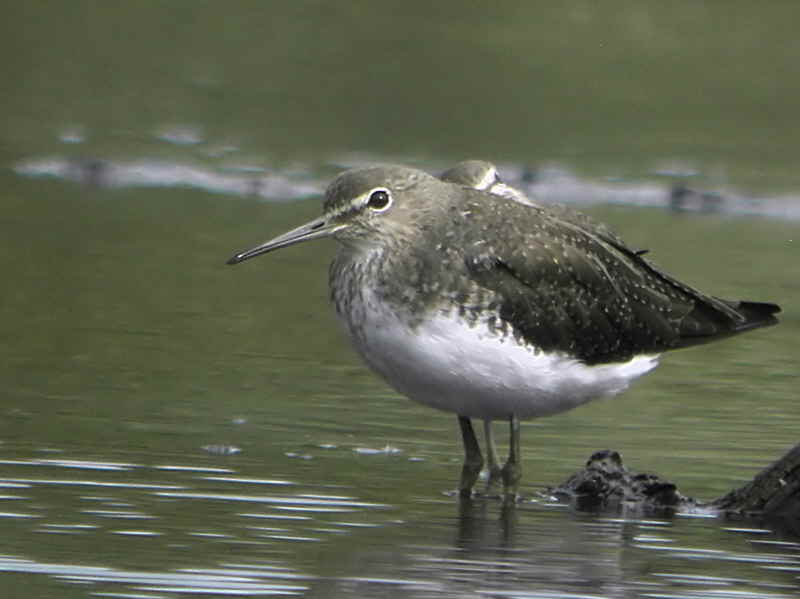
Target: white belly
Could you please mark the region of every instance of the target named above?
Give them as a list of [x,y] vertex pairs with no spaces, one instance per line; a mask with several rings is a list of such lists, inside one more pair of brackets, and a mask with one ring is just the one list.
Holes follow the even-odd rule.
[[480,326],[471,327],[455,316],[438,315],[411,330],[393,315],[383,313],[380,318],[366,318],[352,335],[356,347],[368,364],[400,392],[412,399],[435,408],[456,413],[463,416],[493,419],[505,418],[513,414],[522,419],[548,415],[568,410],[596,398],[612,396],[626,389],[631,381],[657,367],[658,355],[640,356],[625,362],[591,366],[555,353],[547,354],[519,344],[510,336],[504,339]]

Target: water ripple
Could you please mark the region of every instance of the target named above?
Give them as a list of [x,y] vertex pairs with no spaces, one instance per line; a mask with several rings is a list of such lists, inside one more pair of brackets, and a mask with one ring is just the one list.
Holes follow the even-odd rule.
[[179,485],[129,482],[115,482],[91,480],[48,479],[22,478],[2,478],[0,481],[0,486],[6,485],[4,483],[38,485],[53,485],[76,486],[106,487],[111,488],[141,489],[154,490],[166,490],[181,489],[185,487]]
[[[133,586],[134,590],[178,593],[228,595],[298,595],[307,590],[307,586],[299,583],[287,584],[284,580],[302,581],[304,577],[289,572],[240,567],[235,569],[218,568],[205,571],[189,569],[166,572],[150,572],[62,563],[43,563],[15,557],[3,556],[0,560],[0,571],[19,573],[37,573],[49,575],[68,582],[89,583],[120,583]],[[103,593],[104,596],[121,596],[125,595]],[[272,583],[271,579],[282,581]]]
[[159,496],[188,499],[202,499],[249,502],[273,504],[284,506],[295,506],[302,508],[385,508],[390,506],[383,504],[357,501],[349,498],[341,498],[337,496],[326,497],[318,495],[314,496],[305,496],[301,495],[288,497],[284,497],[261,495],[247,495],[215,493],[173,492],[164,491],[155,493]]
[[17,465],[58,467],[82,469],[94,470],[117,471],[128,471],[139,466],[131,463],[121,463],[81,460],[34,459],[28,459],[26,460],[0,460],[0,465]]

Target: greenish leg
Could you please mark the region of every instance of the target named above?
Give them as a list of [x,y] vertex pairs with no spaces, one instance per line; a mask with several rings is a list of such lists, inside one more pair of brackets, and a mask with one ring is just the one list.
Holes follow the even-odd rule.
[[520,426],[518,417],[512,415],[509,419],[510,427],[510,433],[509,454],[508,459],[502,470],[502,475],[505,499],[512,501],[516,500],[518,487],[522,472],[520,460]]
[[479,476],[483,466],[483,458],[470,419],[462,416],[458,417],[465,453],[465,460],[462,469],[459,491],[461,498],[467,498],[471,496],[472,489]]
[[484,419],[484,435],[486,446],[486,451],[488,463],[488,470],[489,476],[487,484],[487,491],[497,483],[502,477],[502,471],[494,438],[491,419]]

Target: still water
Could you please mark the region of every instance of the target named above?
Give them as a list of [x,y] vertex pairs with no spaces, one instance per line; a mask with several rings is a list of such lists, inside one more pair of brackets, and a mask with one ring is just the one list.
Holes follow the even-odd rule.
[[[797,60],[793,11],[732,2],[721,12],[693,3],[670,10],[655,2],[622,2],[603,12],[586,3],[511,3],[489,15],[483,5],[404,3],[403,14],[363,2],[336,9],[314,2],[101,5],[78,1],[65,5],[23,3],[5,22],[2,59],[14,83],[0,99],[0,271],[3,275],[0,319],[0,596],[18,598],[260,596],[436,598],[800,597],[799,539],[763,523],[684,514],[664,519],[631,513],[589,514],[551,503],[538,492],[565,479],[596,449],[617,448],[631,467],[669,477],[685,494],[709,501],[742,484],[796,443],[800,281],[800,181],[796,169]],[[330,241],[299,246],[232,268],[223,263],[232,253],[308,220],[320,212],[318,194],[332,175],[351,163],[398,160],[436,172],[467,156],[497,160],[505,177],[544,199],[577,203],[677,276],[717,296],[779,302],[784,307],[780,326],[664,357],[660,368],[617,399],[522,425],[525,501],[510,509],[489,498],[460,504],[454,495],[462,451],[455,418],[409,403],[368,372],[349,348],[327,303],[327,264],[336,248]],[[692,189],[678,204],[675,188]]]

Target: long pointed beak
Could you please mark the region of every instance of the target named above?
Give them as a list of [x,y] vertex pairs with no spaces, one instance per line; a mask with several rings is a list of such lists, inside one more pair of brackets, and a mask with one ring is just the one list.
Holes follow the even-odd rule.
[[237,253],[228,260],[226,264],[236,264],[259,255],[275,250],[302,242],[320,238],[328,237],[346,226],[342,224],[331,224],[326,217],[320,217],[252,248]]

